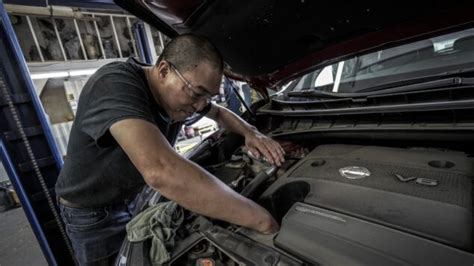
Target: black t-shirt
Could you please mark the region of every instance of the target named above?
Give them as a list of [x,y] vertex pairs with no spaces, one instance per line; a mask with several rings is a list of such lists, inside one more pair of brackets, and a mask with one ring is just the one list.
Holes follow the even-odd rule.
[[[112,124],[125,118],[136,118],[143,119],[157,125],[169,142],[173,144],[182,123],[172,123],[166,113],[155,101],[147,84],[145,73],[141,66],[146,66],[131,58],[124,62],[113,62],[102,67],[89,78],[82,91],[79,99],[77,113],[71,130],[66,159],[56,184],[56,191],[57,195],[75,204],[85,207],[94,207],[115,204],[134,197],[141,189],[145,183],[139,172],[118,144],[110,134],[109,129]],[[208,111],[210,106],[204,112]]]

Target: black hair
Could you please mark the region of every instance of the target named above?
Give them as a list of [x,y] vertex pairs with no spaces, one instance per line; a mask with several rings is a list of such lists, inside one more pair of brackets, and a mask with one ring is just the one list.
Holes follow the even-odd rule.
[[223,71],[223,60],[221,55],[217,48],[205,37],[189,34],[186,34],[175,37],[166,45],[157,61],[156,66],[163,60],[169,62],[181,72],[189,71],[195,68],[198,64],[204,60],[217,70],[220,75]]

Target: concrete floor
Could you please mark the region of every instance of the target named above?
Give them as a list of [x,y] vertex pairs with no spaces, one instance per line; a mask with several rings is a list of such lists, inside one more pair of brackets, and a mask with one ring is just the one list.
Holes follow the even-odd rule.
[[45,259],[38,243],[29,224],[22,208],[21,207],[2,212],[0,212],[0,266],[12,266],[35,265],[41,266],[42,265],[48,265]]

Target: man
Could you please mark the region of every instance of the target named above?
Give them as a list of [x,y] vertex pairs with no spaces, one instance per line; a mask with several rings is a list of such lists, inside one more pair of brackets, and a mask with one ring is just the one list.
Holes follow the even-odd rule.
[[182,121],[196,113],[201,113],[215,120],[222,126],[245,137],[245,144],[254,155],[263,156],[272,163],[279,165],[283,162],[283,150],[278,143],[260,133],[253,127],[226,109],[211,103],[210,98],[218,93],[223,71],[223,62],[216,48],[204,38],[191,35],[182,35],[169,43],[154,66],[143,65],[130,58],[126,63],[116,62],[102,67],[89,79],[81,94],[75,121],[71,131],[67,157],[56,186],[61,212],[78,261],[82,265],[96,265],[113,261],[125,236],[125,225],[131,218],[132,200],[142,188],[145,183],[167,198],[192,211],[253,229],[263,233],[272,233],[278,230],[278,225],[266,210],[235,192],[196,164],[177,154],[169,143],[174,141]]

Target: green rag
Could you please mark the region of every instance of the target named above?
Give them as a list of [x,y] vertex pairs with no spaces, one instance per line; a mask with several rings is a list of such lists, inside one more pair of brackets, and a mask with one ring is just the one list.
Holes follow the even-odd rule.
[[175,233],[184,220],[183,209],[178,205],[175,202],[169,201],[152,206],[141,212],[126,225],[127,239],[131,242],[140,242],[151,238],[151,243],[150,258],[152,265],[161,265],[169,261],[170,257],[168,250],[174,246],[175,242]]

